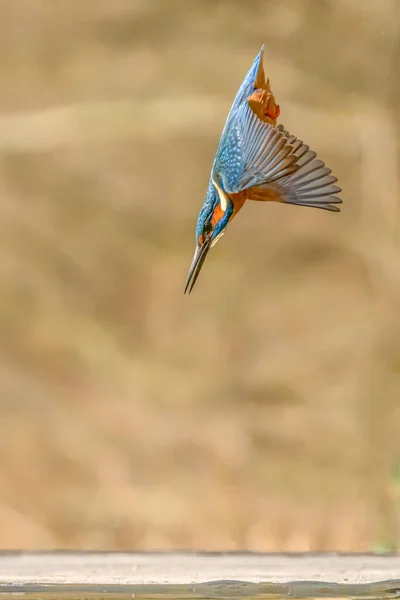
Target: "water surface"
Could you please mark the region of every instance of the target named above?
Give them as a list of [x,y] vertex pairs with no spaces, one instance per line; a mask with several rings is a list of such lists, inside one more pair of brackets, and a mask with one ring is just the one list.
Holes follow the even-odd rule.
[[0,600],[15,600],[16,596],[32,600],[130,600],[134,599],[139,600],[181,600],[230,599],[259,600],[263,599],[278,600],[286,598],[297,599],[369,599],[377,599],[400,598],[400,579],[368,584],[342,584],[318,582],[266,583],[253,583],[238,581],[217,581],[199,584],[162,585],[158,584],[136,585],[43,585],[33,585],[29,584],[19,585],[0,585]]

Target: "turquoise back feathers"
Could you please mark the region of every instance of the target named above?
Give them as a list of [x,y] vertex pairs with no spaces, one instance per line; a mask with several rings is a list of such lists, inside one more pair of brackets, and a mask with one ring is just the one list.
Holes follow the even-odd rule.
[[235,97],[224,126],[212,167],[205,200],[199,214],[196,229],[196,249],[186,284],[185,293],[190,293],[198,276],[209,250],[221,236],[230,221],[248,200],[259,201],[273,201],[300,206],[304,206],[339,212],[339,205],[342,201],[338,194],[342,189],[336,185],[337,179],[332,172],[310,147],[286,130],[282,124],[276,124],[281,110],[275,102],[269,80],[265,76],[262,62],[264,50],[263,46],[246,75]]

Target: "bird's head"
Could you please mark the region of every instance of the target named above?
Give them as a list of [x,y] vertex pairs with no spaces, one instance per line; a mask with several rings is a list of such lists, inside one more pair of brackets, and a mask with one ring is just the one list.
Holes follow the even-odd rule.
[[196,228],[196,247],[192,262],[190,266],[185,288],[185,294],[189,295],[193,288],[204,262],[209,250],[221,237],[233,214],[233,205],[227,196],[221,204],[220,196],[214,183],[210,179],[205,201],[200,211]]

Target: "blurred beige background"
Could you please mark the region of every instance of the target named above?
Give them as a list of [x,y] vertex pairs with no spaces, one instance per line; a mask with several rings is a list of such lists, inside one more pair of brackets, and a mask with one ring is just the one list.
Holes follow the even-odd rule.
[[[400,231],[398,170],[400,111],[400,4],[395,0],[53,0],[0,0],[0,547],[5,548],[177,548],[279,550],[370,550],[378,543],[400,545],[399,516],[390,474],[400,459]],[[184,297],[183,288],[194,247],[194,230],[222,126],[238,87],[262,44],[266,43],[265,64],[285,126],[315,149],[339,178],[344,202],[341,214],[281,205],[248,204],[208,259],[192,296]]]

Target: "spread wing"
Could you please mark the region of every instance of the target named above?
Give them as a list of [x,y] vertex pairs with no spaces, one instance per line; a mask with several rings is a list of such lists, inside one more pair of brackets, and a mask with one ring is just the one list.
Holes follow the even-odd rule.
[[295,146],[291,143],[291,139],[282,128],[274,127],[265,121],[261,121],[249,107],[248,102],[244,102],[237,110],[233,119],[221,137],[212,172],[214,180],[222,182],[222,187],[226,193],[236,193],[251,187],[267,184],[294,173],[298,168],[297,162],[298,158],[295,153]]
[[291,146],[297,157],[297,171],[286,174],[277,181],[257,186],[250,190],[248,199],[257,200],[266,200],[278,201],[303,206],[313,207],[337,212],[341,209],[336,205],[342,203],[342,199],[335,195],[342,191],[340,187],[336,185],[337,179],[332,173],[331,169],[326,166],[308,146],[284,129],[283,125],[278,125],[276,129],[280,132]]

